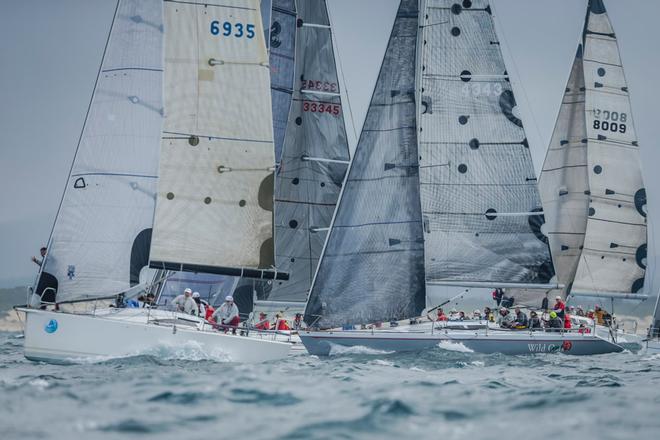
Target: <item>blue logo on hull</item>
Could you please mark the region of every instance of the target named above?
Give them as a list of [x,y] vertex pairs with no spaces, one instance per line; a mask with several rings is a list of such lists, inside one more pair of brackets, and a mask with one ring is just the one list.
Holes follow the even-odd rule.
[[56,320],[55,319],[51,319],[46,325],[44,329],[45,331],[46,332],[50,334],[55,332],[58,328],[58,324]]

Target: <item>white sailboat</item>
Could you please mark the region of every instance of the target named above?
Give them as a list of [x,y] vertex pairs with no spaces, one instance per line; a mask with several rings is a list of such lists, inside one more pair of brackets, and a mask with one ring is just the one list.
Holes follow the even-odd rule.
[[[273,268],[272,195],[274,160],[267,55],[258,0],[229,0],[218,3],[165,0],[119,0],[83,131],[35,291],[42,303],[62,303],[107,298],[140,290],[139,271],[148,263],[157,269],[184,270],[279,279],[288,277]],[[160,347],[193,343],[208,353],[222,353],[228,360],[240,362],[266,361],[285,357],[291,348],[289,343],[227,335],[212,328],[199,319],[175,312],[145,308],[107,308],[78,313],[25,307],[25,357],[36,360],[62,362],[92,357],[129,356]]]
[[[457,2],[448,0],[403,0],[399,7],[372,100],[310,293],[305,319],[312,326],[327,328],[393,321],[419,316],[425,305],[425,285],[549,289],[561,287],[552,279],[554,274],[547,243],[541,231],[542,211],[529,149],[495,31],[491,9],[487,0]],[[337,330],[301,332],[301,337],[310,354],[327,355],[336,346],[365,346],[379,350],[407,351],[431,348],[442,342],[459,343],[476,352],[515,354],[559,351],[579,355],[622,351],[621,347],[595,335],[581,332],[507,331],[487,328],[467,331],[440,329],[430,325],[382,330]]]
[[[545,227],[558,279],[565,287],[562,295],[641,300],[648,298],[643,289],[646,269],[647,249],[646,191],[643,184],[637,137],[633,121],[629,90],[625,77],[615,34],[602,0],[589,0],[582,36],[567,84],[556,124],[540,177],[539,186],[547,223]],[[598,326],[597,332],[621,343],[639,344],[642,337],[625,333],[620,329]]]

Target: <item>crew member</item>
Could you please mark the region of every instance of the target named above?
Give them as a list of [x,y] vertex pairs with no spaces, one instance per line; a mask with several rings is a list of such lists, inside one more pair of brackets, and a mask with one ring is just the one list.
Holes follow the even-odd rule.
[[500,327],[505,328],[511,328],[513,323],[514,323],[514,319],[507,308],[503,307],[499,309],[499,316],[497,322]]
[[45,247],[41,247],[40,249],[40,253],[41,259],[39,259],[34,256],[31,257],[31,261],[40,266],[42,265],[46,255],[47,248]]
[[182,312],[188,314],[195,314],[197,307],[196,303],[192,298],[192,291],[190,288],[186,288],[183,294],[176,297],[172,300],[171,305],[174,307],[175,311]]
[[192,297],[196,304],[196,306],[193,314],[199,317],[205,318],[206,314],[206,309],[204,304],[201,299],[200,293],[198,292],[193,292]]
[[555,301],[555,303],[553,307],[553,311],[555,311],[558,317],[563,320],[564,318],[565,310],[566,306],[563,300],[562,300],[561,296],[556,296]]
[[527,327],[528,323],[528,319],[526,315],[520,308],[521,307],[516,307],[515,310],[515,320],[512,326],[513,327],[519,329],[523,329]]
[[255,329],[260,330],[270,330],[270,323],[265,312],[260,312],[259,315],[259,320],[255,325]]
[[225,297],[225,302],[213,313],[212,317],[218,324],[224,328],[225,333],[231,328],[233,334],[236,334],[236,328],[240,323],[239,310],[234,302],[233,297],[230,295]]

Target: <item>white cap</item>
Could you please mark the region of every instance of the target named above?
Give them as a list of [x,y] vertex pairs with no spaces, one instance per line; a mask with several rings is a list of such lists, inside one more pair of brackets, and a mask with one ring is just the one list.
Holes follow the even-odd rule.
[[192,293],[192,290],[190,288],[186,288],[184,291],[184,295],[186,293]]
[[556,299],[557,300],[561,300],[561,296],[556,296],[555,300]]
[[200,297],[200,293],[198,292],[193,292],[192,297],[194,298],[198,298]]
[[225,297],[225,301],[232,301],[233,303],[233,296],[229,295]]

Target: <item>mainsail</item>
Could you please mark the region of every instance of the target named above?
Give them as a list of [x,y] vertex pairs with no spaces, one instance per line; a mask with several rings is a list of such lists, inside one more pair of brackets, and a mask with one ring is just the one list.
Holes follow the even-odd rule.
[[268,60],[258,0],[228,0],[220,2],[165,0],[165,117],[162,140],[158,191],[150,258],[152,267],[254,277],[283,277],[270,269],[274,263],[272,232],[273,179],[274,164],[272,112],[270,98]]
[[639,159],[639,148],[632,119],[630,99],[615,35],[602,0],[589,0],[582,39],[578,49],[541,176],[540,185],[547,223],[547,232],[559,280],[567,286],[566,293],[617,296],[631,296],[643,289],[647,251],[646,198]]
[[403,0],[399,7],[360,138],[353,157],[310,294],[305,313],[305,322],[323,327],[403,318],[418,314],[424,306],[425,298],[424,269],[424,252],[420,206],[415,95],[415,67],[418,25],[418,11],[417,0]]
[[487,0],[462,1],[440,0],[422,1],[419,13],[417,0],[401,1],[371,103],[310,294],[305,317],[307,323],[323,327],[399,319],[418,315],[425,304],[425,284],[480,286],[498,285],[547,288],[553,273],[547,242],[540,229],[543,219],[530,153],[500,49]]
[[275,152],[275,161],[280,161],[292,98],[294,81],[294,62],[296,46],[296,9],[294,0],[273,0],[270,14],[269,55],[273,121]]
[[[271,39],[271,61],[276,59],[276,51],[284,46],[274,47],[276,38],[281,38],[290,24],[297,23],[295,61],[296,84],[283,147],[275,183],[275,260],[277,268],[290,274],[290,281],[275,281],[267,300],[305,302],[314,275],[347,168],[349,153],[338,79],[333,50],[331,30],[325,0],[313,1],[298,1],[297,20],[274,8],[272,17],[282,17],[286,22],[273,21]],[[270,76],[274,82],[279,76],[273,72]]]
[[82,133],[48,245],[48,253],[42,266],[36,291],[40,295],[47,286],[58,290],[57,301],[114,294],[138,283],[140,270],[147,264],[155,199],[158,156],[163,109],[162,99],[162,75],[163,6],[161,0],[120,0],[117,6]]
[[453,0],[429,0],[424,2],[422,27],[421,65],[418,70],[421,92],[419,127],[419,166],[424,234],[426,279],[441,284],[488,285],[525,283],[534,285],[548,283],[553,275],[548,246],[539,228],[542,223],[541,203],[537,188],[537,181],[527,140],[502,55],[488,0],[463,1],[461,5]]

